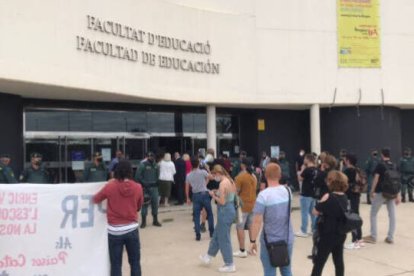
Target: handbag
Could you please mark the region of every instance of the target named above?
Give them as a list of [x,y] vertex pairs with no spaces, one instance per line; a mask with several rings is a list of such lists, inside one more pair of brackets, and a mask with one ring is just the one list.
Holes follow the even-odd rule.
[[267,250],[269,255],[270,262],[273,268],[274,267],[282,267],[290,265],[290,261],[288,249],[288,245],[290,225],[291,205],[291,195],[289,189],[285,186],[289,196],[288,218],[287,229],[287,239],[269,243],[267,239],[267,235],[266,235],[264,227],[263,226],[264,239]]
[[334,194],[333,196],[339,205],[343,212],[342,224],[340,225],[339,229],[338,229],[341,234],[345,234],[352,231],[362,227],[363,221],[361,217],[356,213],[349,210],[344,209]]

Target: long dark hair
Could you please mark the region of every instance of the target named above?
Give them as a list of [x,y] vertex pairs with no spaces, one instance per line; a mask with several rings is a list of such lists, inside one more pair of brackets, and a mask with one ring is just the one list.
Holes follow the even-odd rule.
[[121,160],[116,166],[114,174],[115,179],[122,181],[123,180],[128,178],[132,178],[132,166],[130,162],[126,160]]

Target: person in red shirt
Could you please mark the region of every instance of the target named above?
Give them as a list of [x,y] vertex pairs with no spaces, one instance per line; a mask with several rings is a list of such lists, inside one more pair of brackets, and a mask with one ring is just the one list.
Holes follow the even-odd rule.
[[123,247],[125,245],[131,270],[131,276],[141,276],[140,255],[140,244],[138,228],[138,215],[143,203],[143,190],[141,185],[132,180],[132,167],[130,162],[126,160],[122,160],[118,164],[115,170],[115,178],[108,182],[93,198],[93,203],[98,204],[107,199],[108,238],[111,269],[111,276],[122,276],[122,263]]

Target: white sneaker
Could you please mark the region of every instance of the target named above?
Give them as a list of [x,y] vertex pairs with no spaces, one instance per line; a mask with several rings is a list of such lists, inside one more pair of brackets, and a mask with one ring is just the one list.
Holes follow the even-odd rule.
[[303,233],[302,231],[299,231],[295,233],[295,236],[299,237],[306,238],[309,236],[307,233]]
[[212,257],[207,254],[203,255],[200,255],[199,258],[204,265],[209,265],[211,263],[212,259]]
[[361,248],[366,246],[363,240],[360,240],[356,242],[359,246],[360,248],[361,246]]
[[224,266],[219,268],[218,271],[224,273],[231,273],[236,272],[236,268],[234,264],[232,265],[224,265]]
[[353,242],[355,243],[350,242],[352,243],[345,244],[344,247],[346,249],[352,250],[356,249],[360,249],[361,248],[359,244],[357,243],[359,242]]
[[239,251],[233,253],[233,255],[234,257],[245,258],[249,255],[248,254],[246,250],[243,252],[239,250]]

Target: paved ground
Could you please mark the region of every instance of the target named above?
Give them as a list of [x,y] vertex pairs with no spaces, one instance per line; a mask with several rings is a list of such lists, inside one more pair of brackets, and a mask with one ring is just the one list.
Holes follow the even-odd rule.
[[[201,266],[198,259],[199,255],[206,252],[209,242],[208,234],[206,232],[199,243],[194,240],[193,225],[191,219],[191,208],[187,207],[161,209],[160,219],[164,221],[162,228],[149,226],[145,229],[140,231],[143,275],[152,276],[170,275],[187,276],[220,275],[217,268],[223,264],[220,252],[210,267]],[[389,276],[393,275],[414,276],[414,203],[406,203],[397,207],[397,230],[394,246],[383,243],[388,225],[388,220],[385,205],[379,212],[379,242],[375,245],[368,245],[364,248],[359,250],[345,251],[345,275],[364,276]],[[310,275],[312,264],[306,257],[311,249],[311,238],[296,238],[294,247],[293,260],[293,275]],[[234,259],[238,271],[232,275],[263,275],[260,259],[252,255],[245,259]],[[364,235],[368,233],[369,225],[369,205],[361,204],[362,217],[366,220],[363,227]],[[300,225],[300,212],[296,209],[293,213],[293,223],[296,231]],[[324,269],[324,275],[334,275],[334,268],[330,258]],[[235,251],[238,247],[234,226],[232,232],[232,243]],[[124,257],[123,275],[128,275],[128,268],[127,259]],[[297,195],[294,201],[294,207],[298,207]]]

